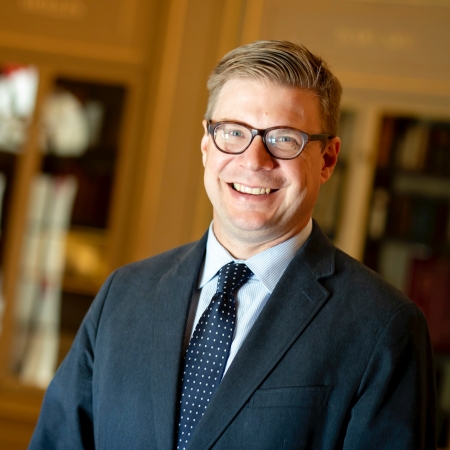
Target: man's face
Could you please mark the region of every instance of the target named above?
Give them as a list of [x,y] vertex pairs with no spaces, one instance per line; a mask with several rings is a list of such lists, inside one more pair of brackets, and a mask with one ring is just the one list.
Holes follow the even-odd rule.
[[[237,155],[226,154],[218,150],[206,130],[206,122],[204,122],[205,132],[201,145],[206,191],[212,203],[214,212],[214,231],[217,238],[235,257],[246,258],[264,249],[288,239],[303,229],[310,218],[322,183],[328,180],[336,163],[340,142],[338,138],[332,139],[322,152],[322,142],[317,141],[308,143],[299,156],[292,160],[275,159],[267,152],[260,136],[255,137],[251,145],[244,153]],[[292,127],[310,134],[322,133],[318,99],[309,91],[279,86],[274,83],[235,78],[226,82],[218,97],[212,121],[236,121],[258,129],[280,126]],[[258,194],[242,192],[246,188],[270,189],[270,193]]]

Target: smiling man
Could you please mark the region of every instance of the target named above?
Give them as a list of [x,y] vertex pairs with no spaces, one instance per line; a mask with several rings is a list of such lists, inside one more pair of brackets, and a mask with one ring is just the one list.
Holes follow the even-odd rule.
[[[287,240],[300,233],[308,225],[319,192],[320,184],[328,180],[336,163],[340,145],[340,139],[330,134],[320,134],[321,140],[308,142],[312,136],[317,136],[324,127],[317,95],[312,91],[276,84],[270,80],[246,78],[242,75],[226,82],[219,93],[209,121],[204,121],[205,134],[201,145],[205,170],[205,182],[206,190],[214,207],[214,235],[233,256],[245,259]],[[252,129],[269,130],[252,138]]]
[[323,60],[299,45],[281,41],[261,41],[232,50],[215,68],[208,83],[210,94],[201,144],[206,190],[213,206],[213,222],[202,240],[120,269],[108,278],[83,322],[73,346],[48,389],[30,449],[253,449],[257,450],[288,449],[435,449],[435,391],[432,355],[425,319],[415,305],[374,273],[331,245],[311,216],[322,184],[331,177],[341,147],[337,132],[341,86]]

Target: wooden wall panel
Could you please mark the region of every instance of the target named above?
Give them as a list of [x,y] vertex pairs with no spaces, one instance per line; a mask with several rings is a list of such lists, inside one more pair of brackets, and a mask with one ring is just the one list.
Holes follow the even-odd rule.
[[449,94],[450,86],[450,54],[445,48],[450,39],[450,4],[447,0],[439,1],[391,0],[318,0],[307,5],[295,0],[266,0],[261,29],[261,38],[287,39],[301,42],[325,58],[342,80],[344,86],[381,90],[388,86],[390,92],[397,90],[410,93],[422,92],[427,95]]
[[139,64],[144,62],[149,33],[155,25],[159,9],[158,1],[132,0],[3,0],[0,15],[0,46],[18,49],[28,49],[34,51],[86,57],[102,60],[108,59],[130,64]]

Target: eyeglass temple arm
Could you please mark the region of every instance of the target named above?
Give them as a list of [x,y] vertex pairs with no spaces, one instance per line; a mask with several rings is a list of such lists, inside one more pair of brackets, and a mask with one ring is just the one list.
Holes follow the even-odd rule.
[[335,136],[328,134],[315,134],[313,135],[309,135],[309,139],[307,140],[311,141],[324,140],[334,138]]

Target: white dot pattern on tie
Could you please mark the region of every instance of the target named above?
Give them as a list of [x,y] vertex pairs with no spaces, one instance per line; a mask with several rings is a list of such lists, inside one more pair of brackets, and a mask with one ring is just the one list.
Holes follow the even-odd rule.
[[215,391],[221,380],[228,356],[233,336],[236,318],[236,307],[234,293],[252,274],[251,270],[244,264],[237,264],[233,262],[223,266],[219,272],[217,291],[198,323],[190,341],[185,356],[181,388],[180,414],[177,449],[185,449],[196,426],[202,417]]

